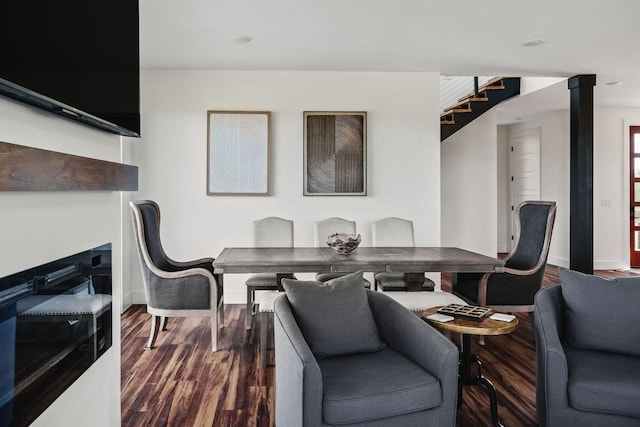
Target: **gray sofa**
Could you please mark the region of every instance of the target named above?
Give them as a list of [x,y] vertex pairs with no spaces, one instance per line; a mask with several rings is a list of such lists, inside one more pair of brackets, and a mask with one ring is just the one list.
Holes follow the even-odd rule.
[[349,285],[350,296],[338,288],[354,278],[352,274],[324,284],[317,282],[282,281],[286,292],[275,300],[274,310],[276,385],[276,426],[281,427],[304,427],[338,425],[361,426],[455,426],[457,395],[458,353],[456,346],[414,314],[382,293],[363,289],[361,273],[355,275],[355,286]]
[[609,280],[564,269],[559,269],[560,284],[539,290],[535,298],[535,328],[537,348],[537,374],[536,395],[538,422],[541,427],[571,426],[590,427],[623,427],[640,426],[640,309],[640,278],[625,278]]

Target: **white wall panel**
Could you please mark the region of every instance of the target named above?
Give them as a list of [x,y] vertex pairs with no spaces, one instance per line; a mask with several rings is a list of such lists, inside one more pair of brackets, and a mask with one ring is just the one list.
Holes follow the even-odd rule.
[[447,246],[455,246],[474,251],[490,256],[496,256],[497,248],[497,197],[498,190],[497,179],[498,168],[497,157],[497,120],[495,110],[490,110],[468,125],[442,142],[441,178],[442,182],[442,245]]

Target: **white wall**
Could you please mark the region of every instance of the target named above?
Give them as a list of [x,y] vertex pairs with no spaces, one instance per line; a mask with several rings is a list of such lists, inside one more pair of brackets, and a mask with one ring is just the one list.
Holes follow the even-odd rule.
[[[109,242],[113,243],[113,288],[114,308],[116,312],[120,299],[121,265],[118,261],[121,253],[120,229],[121,225],[120,204],[120,192],[0,192],[0,260],[0,277],[40,264]],[[120,161],[120,137],[80,125],[45,112],[1,97],[0,102],[0,141],[111,161]],[[113,345],[103,356],[34,422],[33,426],[120,426],[120,322],[117,314],[113,319]]]
[[498,126],[497,131],[497,229],[497,251],[500,253],[507,253],[511,251],[510,226],[509,228],[511,211],[509,207],[510,173],[509,152],[510,154],[510,143],[508,135],[508,128],[505,126]]
[[442,142],[441,150],[442,212],[442,245],[460,247],[494,257],[497,249],[497,170],[497,119],[495,110],[490,110]]
[[[541,177],[540,196],[541,200],[556,201],[557,206],[556,216],[552,238],[548,260],[550,264],[566,267],[569,265],[569,181],[570,139],[569,130],[570,118],[568,109],[542,114],[530,119],[508,126],[508,141],[515,133],[525,130],[540,127],[540,139]],[[506,199],[509,204],[510,192]],[[505,148],[509,151],[509,144]],[[509,185],[507,192],[511,191]]]
[[[142,140],[133,146],[133,162],[140,165],[140,190],[134,197],[156,199],[162,210],[161,238],[168,255],[179,261],[217,255],[225,246],[251,246],[251,222],[258,218],[273,215],[295,220],[295,246],[313,246],[313,222],[331,216],[339,216],[355,220],[364,245],[371,245],[370,222],[388,216],[404,217],[414,221],[417,245],[440,245],[440,152],[438,111],[439,75],[434,73],[281,72],[169,71],[143,71],[141,78]],[[263,110],[272,111],[271,196],[206,196],[206,178],[207,110]],[[303,196],[303,111],[366,111],[368,127],[367,140],[368,196]],[[229,274],[225,279],[225,302],[242,303],[246,300],[244,282],[246,276]],[[140,271],[132,271],[131,280],[132,302],[144,303]]]

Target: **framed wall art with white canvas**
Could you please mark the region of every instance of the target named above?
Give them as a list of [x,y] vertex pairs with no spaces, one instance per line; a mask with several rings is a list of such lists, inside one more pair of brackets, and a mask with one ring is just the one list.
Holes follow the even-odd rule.
[[269,179],[268,174],[270,139],[270,119],[271,113],[267,111],[208,111],[207,190],[207,195],[269,195]]
[[366,195],[366,112],[304,112],[304,184],[303,194],[308,196],[319,195]]

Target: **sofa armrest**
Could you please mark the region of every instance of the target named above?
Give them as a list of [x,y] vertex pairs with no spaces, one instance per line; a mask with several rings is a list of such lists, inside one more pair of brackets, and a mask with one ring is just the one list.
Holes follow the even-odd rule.
[[277,297],[274,303],[274,319],[276,390],[276,426],[281,427],[313,427],[322,425],[322,407],[323,385],[320,369],[317,362],[297,324],[287,297],[283,294]]
[[[555,285],[550,287],[541,289],[535,296],[535,306],[534,313],[535,325],[537,369],[536,376],[536,406],[539,424],[542,427],[549,425],[549,420],[560,421],[566,417],[566,410],[569,406],[567,390],[568,375],[567,362],[561,339],[564,321],[563,312],[565,308],[560,285]],[[567,419],[565,423],[560,425],[566,425]]]
[[394,300],[380,292],[367,290],[369,303],[382,340],[391,348],[399,352],[439,379],[442,387],[443,403],[451,417],[455,420],[457,397],[459,352],[456,346],[436,329]]

